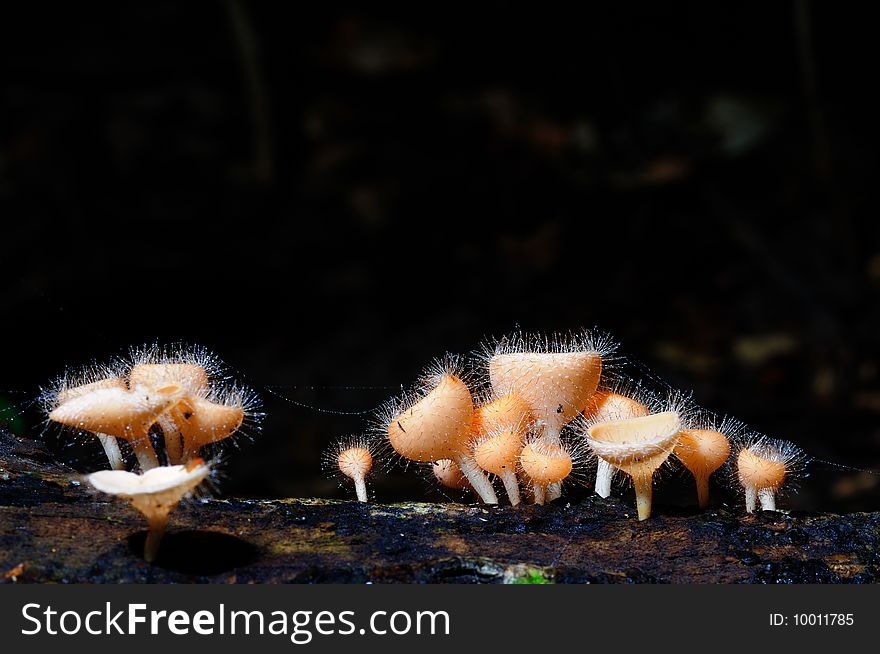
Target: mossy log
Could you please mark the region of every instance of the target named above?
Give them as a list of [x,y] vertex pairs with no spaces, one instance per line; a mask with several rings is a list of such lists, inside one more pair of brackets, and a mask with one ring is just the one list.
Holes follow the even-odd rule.
[[632,508],[620,500],[591,497],[576,505],[489,507],[454,504],[364,504],[316,499],[255,500],[235,499],[200,499],[183,504],[174,514],[157,562],[151,565],[141,559],[146,522],[127,504],[88,491],[78,473],[57,464],[39,442],[0,434],[0,582],[200,582],[223,583],[340,582],[480,582],[493,583],[612,582],[725,583],[865,583],[880,580],[880,514],[788,514],[774,511],[748,517],[738,508],[724,506],[706,511],[664,512],[645,522],[637,522]]

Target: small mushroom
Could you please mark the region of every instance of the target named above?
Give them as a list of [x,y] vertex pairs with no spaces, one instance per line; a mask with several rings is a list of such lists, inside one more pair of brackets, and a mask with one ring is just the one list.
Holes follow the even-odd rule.
[[130,442],[143,471],[158,467],[158,460],[149,438],[150,429],[160,415],[179,402],[185,396],[185,390],[179,384],[171,383],[152,389],[141,387],[131,390],[119,386],[99,387],[77,395],[60,404],[49,413],[50,420],[74,428],[125,439]]
[[741,423],[727,419],[718,426],[711,424],[697,428],[684,429],[680,435],[680,439],[674,450],[675,455],[692,474],[696,484],[699,509],[705,509],[709,502],[709,477],[726,462],[730,454],[730,439],[737,434]]
[[445,487],[454,490],[472,490],[472,486],[455,462],[449,459],[441,459],[431,464],[432,473],[438,482]]
[[[520,465],[531,481],[533,489],[544,488],[552,484],[559,484],[570,475],[573,468],[573,462],[571,453],[563,443],[551,443],[542,438],[534,438],[522,448],[520,455]],[[535,504],[543,504],[545,498],[536,494],[535,499]]]
[[646,416],[597,424],[589,428],[586,440],[596,455],[628,474],[632,479],[635,490],[639,520],[646,520],[651,514],[653,474],[668,458],[678,441],[682,425],[681,417],[677,411],[666,411]]
[[511,503],[514,507],[520,503],[519,485],[516,474],[517,461],[524,444],[524,439],[528,432],[530,417],[528,407],[516,394],[510,394],[496,399],[476,410],[472,428],[471,447],[475,461],[485,471],[498,476],[502,481]]
[[357,500],[361,502],[368,502],[366,479],[372,469],[375,449],[371,440],[363,437],[351,437],[338,440],[324,455],[325,468],[336,474],[340,474],[354,482]]
[[443,459],[450,459],[456,463],[475,491],[486,504],[497,504],[498,500],[491,483],[476,463],[468,449],[469,440],[474,414],[473,399],[470,390],[464,381],[447,366],[441,366],[440,372],[425,381],[427,386],[431,386],[430,390],[414,402],[404,402],[402,406],[396,403],[386,412],[388,419],[383,421],[388,441],[397,453],[408,460],[422,462],[433,462]]
[[[590,399],[597,389],[602,372],[603,358],[613,351],[613,347],[604,343],[598,343],[587,333],[578,338],[554,339],[553,343],[519,336],[500,342],[488,360],[489,377],[494,392],[499,396],[515,393],[525,401],[529,408],[540,438],[549,444],[560,445],[562,429],[587,408]],[[546,489],[535,486],[536,503],[543,503],[544,493],[550,501],[558,498],[562,492],[559,484],[552,484]]]
[[88,475],[87,480],[97,490],[104,493],[129,500],[135,508],[147,518],[148,532],[145,544],[144,557],[147,562],[154,561],[167,525],[169,515],[184,497],[188,495],[203,482],[210,472],[210,466],[199,459],[188,465],[163,466],[153,468],[140,475],[126,471],[114,470],[101,471]]
[[[644,395],[636,390],[626,394],[610,391],[598,391],[590,398],[588,406],[584,413],[584,417],[588,428],[593,425],[601,423],[645,416],[649,414],[649,410],[645,404],[629,395]],[[597,464],[595,491],[600,497],[606,498],[610,496],[613,477],[615,469],[613,465],[603,459],[599,458]]]
[[754,513],[758,499],[762,510],[776,510],[776,495],[786,481],[800,472],[809,460],[806,454],[798,447],[791,442],[759,436],[751,436],[748,443],[741,447],[737,456],[737,476],[745,492],[746,512]]

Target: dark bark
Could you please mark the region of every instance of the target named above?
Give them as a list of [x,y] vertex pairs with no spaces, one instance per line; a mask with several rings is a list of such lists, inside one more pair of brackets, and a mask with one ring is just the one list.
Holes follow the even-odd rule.
[[188,501],[174,513],[156,565],[142,561],[145,521],[125,503],[90,492],[77,473],[55,463],[40,443],[0,434],[0,579],[9,582],[207,582],[224,583],[327,582],[622,582],[721,583],[873,582],[878,579],[880,514],[788,514],[777,512],[746,516],[738,508],[720,507],[703,513],[665,510],[645,523],[636,522],[632,508],[619,500],[590,498],[577,505],[515,508],[411,503],[386,505],[307,499],[268,500],[210,499]]

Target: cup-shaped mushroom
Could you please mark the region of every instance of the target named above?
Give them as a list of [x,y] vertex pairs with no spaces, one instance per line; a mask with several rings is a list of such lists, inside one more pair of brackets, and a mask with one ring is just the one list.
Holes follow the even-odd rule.
[[337,459],[337,465],[340,472],[354,481],[358,501],[367,503],[366,477],[372,469],[373,458],[369,448],[353,446],[344,449],[340,449]]
[[208,476],[211,467],[200,461],[194,465],[186,466],[181,465],[156,467],[140,475],[125,471],[112,470],[93,473],[86,478],[95,489],[104,493],[129,500],[135,508],[146,517],[148,524],[148,532],[145,544],[144,557],[149,563],[155,560],[168,520],[169,513]]
[[456,375],[443,373],[435,387],[411,406],[390,419],[387,425],[387,436],[394,450],[406,459],[422,462],[433,462],[442,459],[451,459],[456,463],[481,499],[486,503],[497,504],[497,498],[490,482],[476,464],[467,449],[474,415],[473,398],[467,385]]
[[550,442],[559,442],[561,429],[586,408],[591,397],[596,391],[602,373],[602,358],[599,353],[587,351],[570,352],[520,352],[496,354],[489,360],[489,377],[496,395],[516,394],[525,401],[533,417],[543,429],[543,437]]
[[441,485],[454,490],[472,490],[471,484],[463,474],[457,464],[453,461],[449,459],[442,459],[432,464],[432,472],[434,476]]
[[[86,395],[96,390],[112,388],[126,390],[127,386],[124,380],[119,377],[113,377],[61,390],[54,396],[53,404],[55,408],[72,399]],[[115,437],[104,433],[94,432],[107,456],[111,469],[121,470],[125,467],[122,455]]]
[[768,451],[761,452],[759,448],[743,448],[737,458],[737,474],[745,492],[747,513],[754,513],[756,506],[756,499],[760,498],[761,510],[775,510],[775,494],[785,481],[787,473],[785,461]]
[[708,507],[709,497],[709,477],[726,462],[730,454],[730,441],[722,432],[712,429],[686,429],[681,432],[679,441],[674,450],[676,456],[693,475],[696,483],[699,507],[702,509]]
[[48,414],[50,419],[66,426],[125,439],[131,443],[142,469],[148,470],[157,466],[158,461],[149,439],[149,430],[160,415],[170,409],[183,398],[185,391],[179,384],[171,383],[154,389],[142,387],[132,390],[116,387],[100,388],[72,398],[57,407]]
[[668,458],[678,441],[682,420],[677,412],[669,411],[646,416],[597,424],[589,427],[587,442],[598,457],[610,463],[630,476],[634,484],[639,521],[650,518],[653,474]]
[[520,465],[531,481],[535,504],[543,504],[545,499],[545,489],[552,484],[560,484],[571,473],[573,465],[571,454],[562,443],[552,443],[542,439],[535,439],[524,446],[520,454]]
[[502,481],[511,503],[514,507],[520,503],[519,485],[516,474],[516,468],[523,446],[523,435],[517,428],[507,428],[486,434],[478,438],[474,443],[473,456],[478,465],[485,471],[498,476]]
[[472,428],[473,435],[477,437],[505,429],[517,430],[524,436],[527,432],[531,419],[528,404],[514,392],[500,397],[480,407],[475,411]]
[[[590,399],[584,415],[589,424],[593,424],[645,416],[649,414],[648,408],[642,403],[630,397],[619,393],[608,391],[597,391]],[[614,470],[614,466],[599,457],[597,464],[597,471],[595,485],[595,492],[602,497],[610,496]]]
[[198,397],[186,397],[173,407],[170,416],[182,439],[182,460],[187,461],[197,457],[200,449],[206,445],[221,441],[235,434],[242,425],[245,415],[244,406],[239,402],[221,403]]

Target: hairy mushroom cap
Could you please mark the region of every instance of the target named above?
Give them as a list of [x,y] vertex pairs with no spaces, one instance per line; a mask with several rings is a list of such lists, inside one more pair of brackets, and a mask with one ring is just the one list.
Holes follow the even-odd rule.
[[590,399],[584,413],[585,418],[592,423],[605,422],[640,417],[648,415],[649,411],[648,407],[638,400],[616,392],[605,390],[599,390]]
[[563,444],[549,443],[541,439],[535,439],[523,447],[520,456],[520,463],[523,470],[536,486],[545,486],[563,481],[571,472],[573,467],[571,454]]
[[97,490],[107,494],[130,499],[134,506],[146,514],[156,511],[170,511],[188,494],[203,482],[210,473],[210,466],[203,462],[193,465],[160,466],[147,471],[139,475],[128,471],[110,470],[99,471],[88,475],[87,480]]
[[589,428],[587,441],[596,455],[631,475],[649,474],[665,462],[677,442],[681,427],[681,420],[679,414],[673,410],[645,416],[596,424]]
[[455,462],[449,459],[442,459],[432,463],[431,467],[434,476],[440,484],[448,488],[456,490],[466,490],[471,489],[471,485],[458,466]]
[[137,440],[145,438],[158,416],[180,401],[184,395],[184,390],[179,384],[172,383],[150,390],[139,388],[131,391],[119,386],[100,387],[74,396],[58,406],[49,413],[50,420],[71,427],[93,432],[106,434],[130,440]]
[[172,409],[172,415],[185,441],[191,449],[197,449],[203,446],[223,440],[231,436],[239,430],[245,418],[245,409],[242,402],[233,400],[228,403],[212,401],[201,397],[187,397]]
[[192,363],[141,363],[133,366],[129,375],[129,383],[132,388],[141,385],[151,388],[155,388],[171,383],[178,383],[190,394],[199,394],[207,390],[209,383],[208,371],[202,366]]
[[369,449],[362,447],[348,447],[337,454],[337,463],[339,471],[344,475],[353,479],[363,479],[372,469],[373,458]]
[[474,412],[472,395],[467,385],[456,375],[444,372],[435,387],[419,400],[389,420],[387,426],[387,435],[391,446],[402,456],[412,461],[429,462],[453,458],[465,448],[470,431]]
[[737,475],[744,486],[758,490],[768,489],[776,490],[784,483],[786,475],[786,466],[784,462],[768,453],[755,452],[750,449],[742,449],[737,458]]
[[676,457],[695,475],[709,475],[723,465],[730,455],[730,443],[728,438],[720,431],[713,429],[685,429],[680,434],[680,439],[674,450]]
[[120,377],[110,377],[108,378],[86,383],[76,386],[65,388],[57,392],[54,397],[54,404],[56,408],[61,405],[73,399],[87,395],[95,391],[103,389],[118,389],[127,390],[127,386],[124,379]]
[[521,432],[515,429],[501,429],[481,436],[474,444],[473,453],[477,464],[484,470],[492,474],[501,475],[511,471],[515,471],[517,462],[524,445]]
[[529,407],[517,394],[512,393],[500,397],[480,407],[475,411],[472,426],[472,434],[477,437],[504,429],[514,430],[523,434],[527,432],[530,419]]

